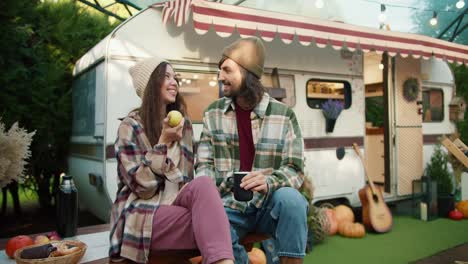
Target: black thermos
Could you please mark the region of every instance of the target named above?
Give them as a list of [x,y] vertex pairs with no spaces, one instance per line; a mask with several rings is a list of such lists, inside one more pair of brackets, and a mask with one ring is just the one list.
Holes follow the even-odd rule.
[[77,190],[73,181],[72,176],[62,173],[61,177],[61,183],[58,191],[56,200],[57,216],[57,230],[58,234],[62,237],[70,237],[76,235],[78,220],[78,197]]

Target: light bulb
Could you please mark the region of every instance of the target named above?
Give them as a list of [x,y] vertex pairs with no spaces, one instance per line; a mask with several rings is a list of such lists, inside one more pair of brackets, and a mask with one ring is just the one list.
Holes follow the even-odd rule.
[[433,13],[433,16],[430,21],[430,24],[433,26],[437,25],[438,21],[437,20],[437,13],[435,10]]
[[323,0],[316,0],[315,5],[316,8],[320,9],[324,7],[324,3]]
[[213,87],[216,86],[217,82],[215,81],[210,81],[209,84],[209,86]]
[[381,13],[379,14],[378,19],[380,23],[384,23],[386,19],[386,13],[385,15],[386,10],[386,6],[383,4],[381,4],[380,9]]
[[386,14],[384,13],[380,13],[378,17],[379,22],[381,22],[382,23],[386,21]]
[[384,69],[384,67],[383,63],[380,63],[378,66],[379,69],[382,70]]
[[459,9],[463,8],[465,5],[464,0],[460,0],[456,3],[456,7]]
[[191,84],[191,79],[187,79],[186,82],[187,84]]
[[194,74],[193,77],[193,79],[198,79],[199,78],[198,74]]

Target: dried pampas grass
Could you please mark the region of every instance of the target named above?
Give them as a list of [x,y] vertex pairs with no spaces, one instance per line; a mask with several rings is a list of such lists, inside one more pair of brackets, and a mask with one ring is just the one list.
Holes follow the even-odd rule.
[[13,124],[11,128],[7,131],[5,131],[5,126],[0,120],[0,187],[4,187],[12,181],[22,182],[24,178],[24,171],[27,160],[31,154],[29,147],[36,131],[29,133],[24,129],[19,127],[17,123]]

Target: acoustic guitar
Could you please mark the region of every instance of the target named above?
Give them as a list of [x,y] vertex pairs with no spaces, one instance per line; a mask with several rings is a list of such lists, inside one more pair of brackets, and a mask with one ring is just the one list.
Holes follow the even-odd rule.
[[368,229],[373,230],[378,233],[385,233],[391,230],[393,222],[391,213],[388,207],[383,198],[381,189],[375,186],[367,171],[364,160],[360,152],[358,145],[354,142],[353,147],[356,153],[359,157],[363,165],[365,174],[368,182],[364,188],[359,191],[359,196],[362,206],[362,213],[363,223]]

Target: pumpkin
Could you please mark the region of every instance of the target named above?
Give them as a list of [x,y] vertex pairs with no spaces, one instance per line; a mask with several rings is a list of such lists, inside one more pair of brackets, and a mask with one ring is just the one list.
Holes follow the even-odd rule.
[[365,230],[364,226],[360,223],[344,222],[339,225],[339,234],[345,237],[356,238],[360,238],[365,236]]
[[344,205],[340,205],[334,208],[336,220],[338,224],[339,225],[344,222],[354,222],[354,214],[350,207]]
[[202,256],[198,256],[190,259],[188,260],[192,263],[190,264],[198,264],[202,263]]
[[249,252],[248,253],[249,263],[254,264],[266,264],[267,262],[266,256],[264,252],[261,249],[257,248],[251,248],[253,249]]
[[337,233],[338,229],[338,223],[336,219],[335,212],[334,210],[327,208],[325,209],[325,213],[327,217],[328,221],[330,225],[330,226],[329,230],[328,235],[334,235]]
[[463,219],[463,214],[459,211],[456,209],[455,209],[449,212],[449,218],[453,220],[459,220]]
[[456,206],[456,209],[463,214],[464,218],[468,218],[468,200],[462,200],[464,201],[460,201]]
[[7,255],[11,258],[14,258],[14,254],[16,250],[20,249],[27,246],[33,245],[34,243],[31,237],[24,235],[20,235],[12,238],[8,240],[6,246],[5,251]]

